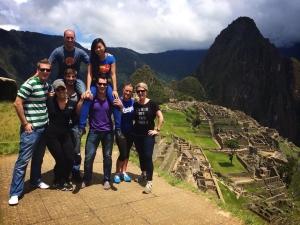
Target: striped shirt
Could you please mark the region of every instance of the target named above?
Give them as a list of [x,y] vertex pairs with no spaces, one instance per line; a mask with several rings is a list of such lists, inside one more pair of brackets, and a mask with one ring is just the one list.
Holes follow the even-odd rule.
[[47,122],[48,124],[48,113],[46,103],[47,96],[49,88],[49,87],[48,83],[44,83],[38,78],[40,77],[31,77],[21,85],[20,89],[18,91],[17,95],[24,100],[23,109],[24,107],[24,113],[27,121],[32,124],[34,128],[43,127]]

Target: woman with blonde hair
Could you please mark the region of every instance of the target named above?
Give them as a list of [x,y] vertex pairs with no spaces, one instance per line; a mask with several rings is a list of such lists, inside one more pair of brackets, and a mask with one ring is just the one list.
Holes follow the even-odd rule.
[[[133,130],[134,140],[135,146],[139,156],[140,166],[142,173],[136,180],[138,183],[147,182],[143,193],[148,194],[152,192],[153,165],[152,157],[155,141],[155,136],[159,134],[163,121],[163,115],[158,105],[147,96],[148,92],[148,87],[146,83],[141,82],[136,85],[135,89],[138,96],[138,101],[134,103],[134,119],[135,121]],[[157,117],[157,123],[155,127],[155,120]]]

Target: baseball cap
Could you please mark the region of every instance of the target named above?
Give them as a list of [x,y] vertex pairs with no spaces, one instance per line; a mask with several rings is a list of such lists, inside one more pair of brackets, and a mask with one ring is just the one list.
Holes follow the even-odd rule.
[[54,81],[52,85],[54,89],[55,90],[60,87],[62,87],[66,88],[66,86],[63,80],[62,79],[58,79]]

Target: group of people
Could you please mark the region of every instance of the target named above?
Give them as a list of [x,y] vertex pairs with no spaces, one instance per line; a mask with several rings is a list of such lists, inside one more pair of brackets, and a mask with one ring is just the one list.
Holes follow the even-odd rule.
[[[75,32],[69,29],[64,31],[64,44],[53,51],[48,59],[43,59],[38,62],[36,74],[31,77],[23,83],[18,91],[14,105],[21,123],[20,132],[20,144],[19,155],[14,167],[10,191],[9,205],[17,205],[21,196],[23,195],[25,174],[28,163],[31,159],[30,181],[31,185],[38,188],[45,189],[51,187],[42,181],[41,168],[46,147],[47,146],[56,163],[53,170],[54,175],[52,187],[64,191],[73,190],[72,177],[73,181],[80,183],[82,189],[91,184],[93,172],[93,164],[98,146],[102,143],[103,163],[103,189],[109,190],[113,182],[118,184],[123,180],[128,183],[132,179],[127,172],[127,167],[131,146],[135,145],[139,157],[141,173],[135,180],[145,185],[143,192],[147,194],[152,192],[153,163],[152,158],[155,140],[155,136],[159,134],[163,121],[163,116],[159,106],[148,97],[148,85],[142,81],[135,86],[135,91],[138,97],[136,101],[132,98],[134,89],[133,85],[129,83],[123,85],[122,95],[120,98],[117,89],[116,60],[114,56],[106,51],[106,45],[100,37],[92,41],[90,58],[82,49],[75,47]],[[89,123],[89,129],[85,146],[84,171],[83,178],[80,173],[81,158],[80,149],[82,135],[85,131],[87,119]],[[112,153],[114,137],[119,150],[119,156],[116,162],[116,171],[112,180]],[[83,81],[77,78],[82,62],[87,64],[87,82],[86,87]],[[58,68],[57,79],[50,85],[47,81],[50,76],[54,76],[52,69],[55,63]]]

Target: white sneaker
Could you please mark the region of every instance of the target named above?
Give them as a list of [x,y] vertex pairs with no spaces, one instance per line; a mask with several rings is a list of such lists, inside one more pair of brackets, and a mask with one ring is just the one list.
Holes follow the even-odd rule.
[[13,205],[17,205],[18,203],[18,196],[14,195],[12,196],[11,196],[8,202],[8,204],[12,206]]
[[47,184],[43,182],[40,182],[37,186],[38,188],[43,189],[48,189],[50,186]]
[[143,193],[148,194],[152,192],[152,181],[148,181],[144,189]]

